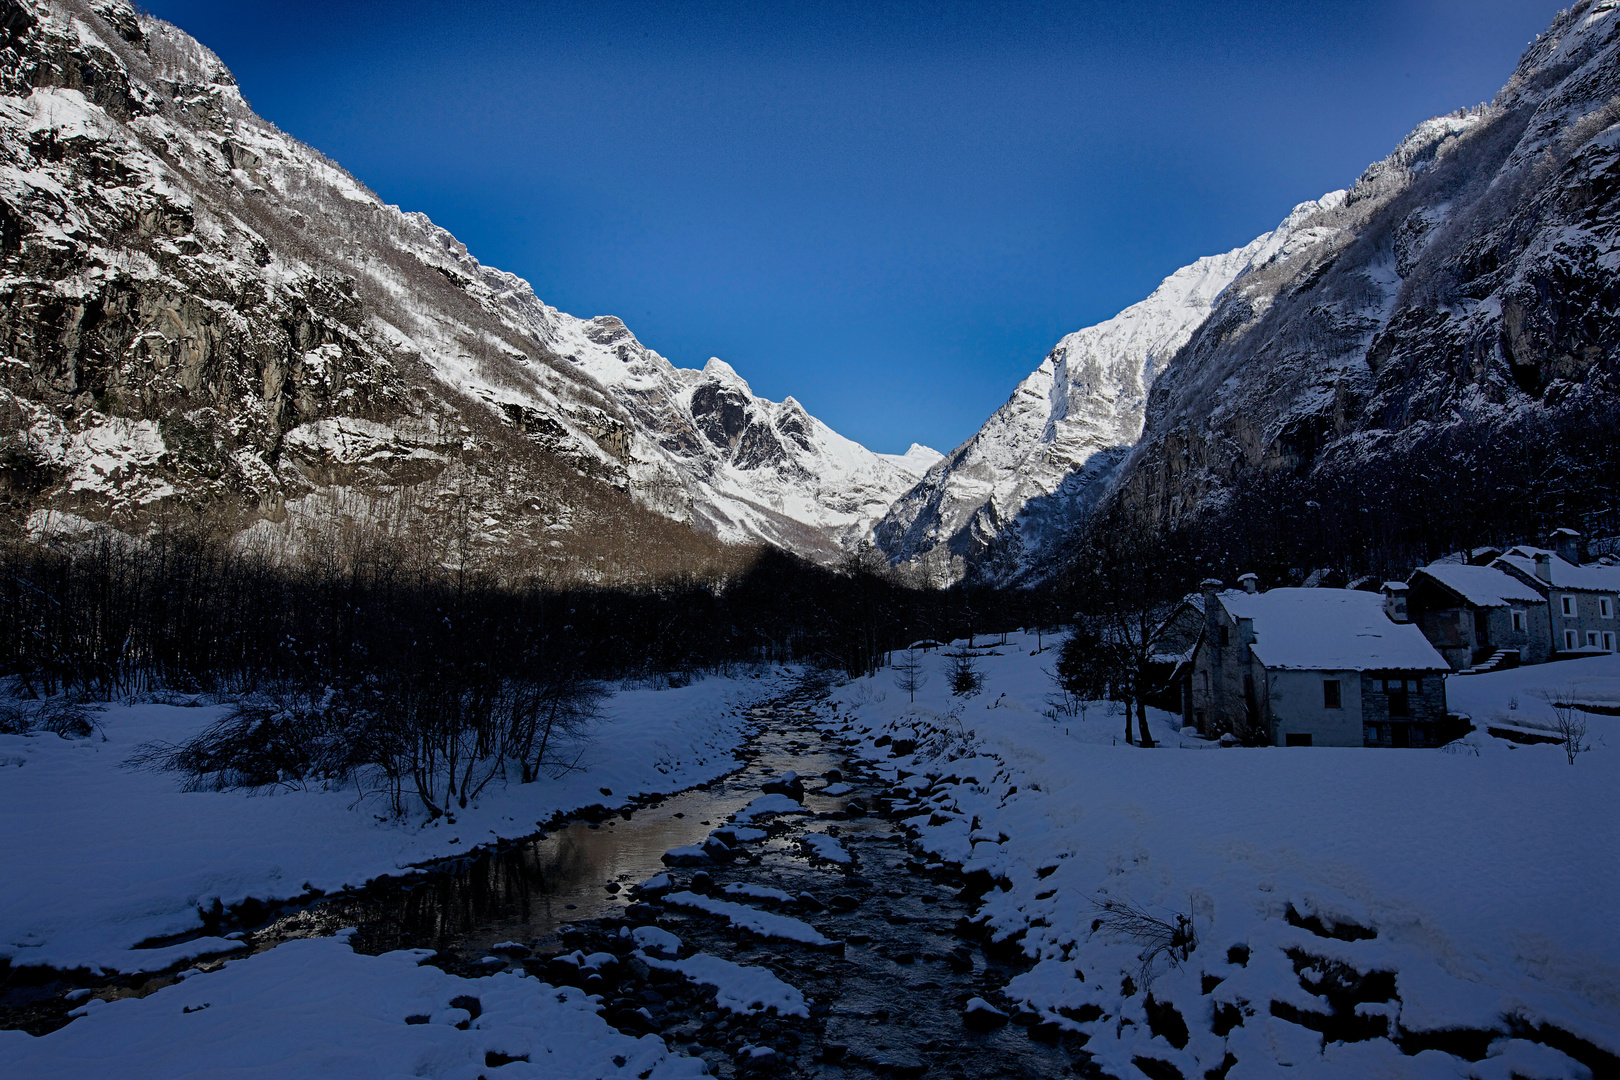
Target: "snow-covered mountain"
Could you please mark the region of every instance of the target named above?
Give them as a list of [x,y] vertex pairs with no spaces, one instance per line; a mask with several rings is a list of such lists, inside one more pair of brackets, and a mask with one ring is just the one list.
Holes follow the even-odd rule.
[[1168,276],[1149,297],[1104,322],[1065,336],[973,437],[940,460],[914,489],[902,496],[874,529],[874,543],[896,563],[919,565],[933,581],[948,581],[967,576],[994,581],[1014,580],[1042,562],[1065,533],[1096,502],[1141,433],[1149,388],[1234,280],[1267,267],[1331,236],[1333,230],[1312,222],[1344,200],[1343,191],[1298,206],[1277,228],[1225,254],[1202,258]]
[[1508,522],[1546,527],[1534,514],[1599,511],[1620,475],[1620,456],[1604,456],[1620,413],[1620,309],[1613,286],[1620,256],[1620,6],[1610,0],[1582,0],[1537,38],[1494,103],[1424,122],[1350,188],[1298,206],[1278,228],[1244,247],[1177,270],[1148,298],[1112,319],[1066,337],[973,438],[949,454],[874,527],[874,542],[895,562],[920,567],[932,581],[1029,579],[1051,566],[1057,541],[1104,499],[1163,526],[1188,527],[1213,512],[1231,528],[1275,529],[1278,521],[1315,521],[1314,536],[1351,535],[1374,520],[1429,534],[1437,506],[1465,532]]
[[0,346],[4,355],[0,490],[13,519],[48,525],[63,513],[140,529],[175,506],[210,506],[253,536],[297,545],[303,530],[338,518],[468,545],[592,580],[623,580],[712,554],[714,542],[766,541],[818,559],[838,558],[930,464],[928,452],[880,456],[828,429],[793,400],[767,402],[718,359],[700,371],[679,369],[640,343],[617,318],[578,319],[545,305],[520,277],[482,265],[446,230],[382,201],[333,163],[252,113],[220,60],[176,27],[137,13],[125,0],[6,0],[0,24]]
[[1531,46],[1491,104],[1422,123],[1389,157],[1369,168],[1340,202],[1304,222],[1326,238],[1235,280],[1151,391],[1144,432],[1109,499],[1159,525],[1256,536],[1250,547],[1272,551],[1278,522],[1301,522],[1315,549],[1343,543],[1347,563],[1369,547],[1447,550],[1489,533],[1534,531],[1613,508],[1620,458],[1614,436],[1620,410],[1620,4],[1583,0],[1561,13]]
[[858,544],[901,492],[911,487],[940,454],[914,444],[906,455],[879,455],[829,429],[790,396],[778,404],[754,395],[747,382],[724,361],[712,357],[701,371],[677,368],[640,344],[619,320],[609,317],[584,322],[547,310],[548,343],[605,390],[630,418],[633,435],[627,467],[635,489],[660,512],[693,520],[729,542],[763,540],[802,554],[829,555]]

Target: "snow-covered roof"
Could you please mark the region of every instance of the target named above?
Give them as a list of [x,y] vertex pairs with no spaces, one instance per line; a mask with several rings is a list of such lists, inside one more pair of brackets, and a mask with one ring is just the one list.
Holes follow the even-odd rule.
[[1591,564],[1577,565],[1570,563],[1550,550],[1526,546],[1516,546],[1496,562],[1511,566],[1527,577],[1540,580],[1536,573],[1535,560],[1538,555],[1548,556],[1551,584],[1554,588],[1620,593],[1620,567]]
[[1394,623],[1385,613],[1381,594],[1346,589],[1280,588],[1256,594],[1233,590],[1220,594],[1221,604],[1234,619],[1251,619],[1256,640],[1249,647],[1267,669],[1339,671],[1391,670],[1446,671],[1450,668],[1415,625]]
[[1421,568],[1418,572],[1427,576],[1458,595],[1468,604],[1478,607],[1495,607],[1518,603],[1538,603],[1543,599],[1535,589],[1495,566],[1481,566],[1453,563],[1436,563]]

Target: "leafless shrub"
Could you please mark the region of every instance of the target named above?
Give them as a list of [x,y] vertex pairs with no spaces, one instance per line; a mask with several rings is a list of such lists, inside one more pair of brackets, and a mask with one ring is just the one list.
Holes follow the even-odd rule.
[[1139,943],[1142,947],[1139,953],[1141,982],[1145,985],[1151,980],[1153,965],[1160,955],[1165,956],[1173,969],[1188,960],[1198,944],[1192,915],[1173,912],[1163,918],[1128,900],[1106,896],[1092,901],[1099,913],[1092,923],[1092,934],[1102,931]]
[[0,734],[28,734],[38,732],[49,732],[65,738],[88,738],[99,729],[93,709],[64,695],[59,695],[34,701],[13,699],[0,701]]
[[302,687],[284,686],[239,704],[228,715],[181,743],[154,742],[140,746],[127,764],[136,768],[149,768],[183,773],[185,790],[269,789],[278,787],[300,789],[336,782],[347,782],[368,755],[349,727],[347,711],[332,701],[333,694],[313,694]]

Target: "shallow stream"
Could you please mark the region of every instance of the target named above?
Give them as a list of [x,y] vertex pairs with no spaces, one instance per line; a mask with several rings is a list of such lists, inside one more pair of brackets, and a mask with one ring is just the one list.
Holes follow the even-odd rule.
[[[638,806],[604,807],[534,838],[434,864],[425,872],[268,913],[240,929],[244,946],[258,952],[292,938],[329,935],[351,926],[356,950],[375,953],[406,947],[435,949],[439,966],[466,977],[520,968],[553,982],[572,981],[602,996],[604,1016],[626,1031],[657,1033],[722,1076],[1045,1077],[1093,1071],[1079,1045],[1047,1027],[1019,1026],[1030,1018],[963,1014],[973,998],[997,1001],[1000,989],[1023,966],[1018,957],[985,953],[969,924],[978,898],[950,868],[918,861],[900,827],[884,815],[893,771],[853,758],[852,747],[815,724],[823,698],[810,685],[753,709],[755,724],[738,772],[704,786]],[[698,952],[769,972],[804,995],[808,1018],[719,1008],[713,989],[632,960],[628,927],[654,925],[681,938],[683,958]],[[712,865],[665,867],[666,851],[696,847],[789,771],[803,777],[802,811],[758,820],[765,835],[733,843],[735,853]],[[635,888],[666,873],[673,892],[699,893],[787,919],[832,943],[814,945],[739,928],[724,917],[667,900],[668,892]],[[66,1023],[65,986],[41,986],[35,1006],[7,1009],[0,1021],[39,1032]],[[95,986],[98,997],[142,995],[174,980],[172,974]],[[578,975],[561,958],[577,953],[616,953],[622,963]],[[842,863],[818,857],[813,832],[832,837],[851,861]]]

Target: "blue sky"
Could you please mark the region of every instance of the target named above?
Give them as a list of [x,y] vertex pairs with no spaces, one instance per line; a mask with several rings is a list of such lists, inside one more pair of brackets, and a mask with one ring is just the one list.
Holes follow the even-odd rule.
[[478,3],[147,0],[149,9],[192,33],[223,57],[258,113],[332,157],[387,200],[429,214],[484,262],[525,276],[545,301],[576,315],[619,314],[644,343],[686,367],[718,354],[771,399],[792,395],[837,430],[880,451],[901,452],[914,439],[946,450],[971,435],[1063,334],[1103,319],[1147,295],[1164,275],[1198,257],[1247,243],[1301,201],[1349,183],[1423,118],[1492,98],[1525,46],[1567,0],[1021,4],[901,3]]

